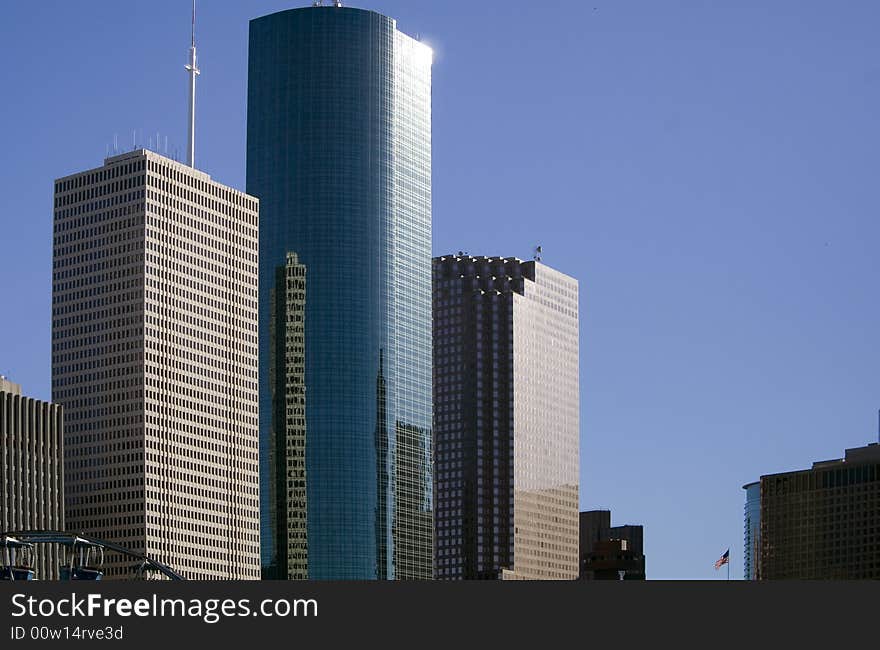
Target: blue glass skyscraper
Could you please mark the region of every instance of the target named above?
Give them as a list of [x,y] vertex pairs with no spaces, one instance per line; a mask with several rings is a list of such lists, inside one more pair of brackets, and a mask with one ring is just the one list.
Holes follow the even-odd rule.
[[[280,467],[272,467],[270,450],[283,424],[273,412],[270,385],[270,316],[275,277],[290,251],[308,268],[305,300],[306,470],[308,574],[311,579],[403,579],[432,577],[433,513],[431,446],[431,49],[397,30],[395,20],[367,10],[319,6],[283,11],[250,22],[247,141],[247,192],[260,198],[260,373],[261,489],[266,491]],[[278,559],[277,512],[263,500],[261,518],[263,575],[272,576]]]
[[760,515],[761,503],[760,481],[756,481],[742,486],[746,493],[746,502],[744,508],[744,580],[758,580],[758,566],[760,562]]

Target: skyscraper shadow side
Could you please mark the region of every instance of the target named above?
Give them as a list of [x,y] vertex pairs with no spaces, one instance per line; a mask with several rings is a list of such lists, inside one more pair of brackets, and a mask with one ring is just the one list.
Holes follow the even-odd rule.
[[[313,579],[403,579],[432,577],[431,374],[431,234],[430,49],[398,31],[394,20],[370,11],[336,7],[311,7],[280,12],[251,21],[249,46],[247,190],[261,199],[260,250],[260,383],[261,491],[268,493],[272,407],[269,386],[270,349],[269,324],[274,274],[291,250],[307,268],[305,337],[307,520],[308,576]],[[271,503],[260,500],[263,568],[275,566],[279,549]]]

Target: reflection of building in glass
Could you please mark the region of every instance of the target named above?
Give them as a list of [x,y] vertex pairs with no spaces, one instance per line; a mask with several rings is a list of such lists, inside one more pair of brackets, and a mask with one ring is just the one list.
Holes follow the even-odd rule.
[[744,580],[758,580],[757,569],[758,564],[757,560],[760,547],[760,482],[753,482],[742,487],[746,492],[746,502],[744,508]]
[[[261,199],[260,250],[260,352],[262,493],[269,494],[268,450],[271,445],[270,304],[276,269],[292,249],[308,270],[305,367],[307,440],[306,444],[308,573],[312,579],[403,579],[432,577],[431,378],[431,50],[397,30],[395,20],[370,11],[334,6],[316,6],[273,13],[250,22],[248,101],[247,188]],[[263,566],[276,557],[277,534],[264,502],[261,525]]]
[[846,449],[845,458],[814,463],[811,469],[762,476],[760,480],[760,557],[757,569],[759,579],[880,579],[880,444],[872,443],[865,447]]
[[[0,375],[0,532],[44,530],[64,531],[63,430],[62,408],[55,404],[22,395],[21,387]],[[61,556],[54,546],[46,552],[31,559],[25,551],[21,554],[40,579],[57,579]],[[5,561],[0,556],[0,565]]]
[[[398,444],[393,465],[395,469],[395,507],[392,533],[395,539],[406,540],[414,533],[422,544],[422,531],[433,529],[433,487],[424,478],[431,475],[431,451],[429,445],[430,436],[427,430],[397,421],[395,429],[396,440],[413,441],[407,444]],[[415,576],[431,578],[430,569],[428,576],[424,575],[424,560],[420,553],[409,552],[399,553],[396,570],[403,575]]]
[[436,525],[435,572],[439,579],[575,579],[578,574],[578,511],[579,431],[578,354],[578,281],[540,263],[509,258],[459,255],[434,258],[434,372]]
[[642,525],[633,525],[611,526],[611,512],[607,510],[581,512],[579,516],[580,578],[587,580],[609,579],[614,580],[646,580],[643,529]]
[[266,463],[269,472],[268,491],[262,498],[266,514],[277,537],[275,546],[276,556],[263,567],[263,577],[270,579],[308,579],[306,448],[305,324],[306,290],[306,267],[298,262],[296,253],[289,252],[286,264],[277,267],[271,298],[270,331],[271,350],[269,376],[272,399],[271,438]]
[[[188,579],[259,579],[259,523],[257,339],[258,200],[212,180],[208,174],[144,149],[106,158],[103,166],[56,180],[53,265],[52,400],[64,406],[66,525],[71,528],[172,566]],[[119,578],[132,573],[128,558],[108,559],[105,576]]]

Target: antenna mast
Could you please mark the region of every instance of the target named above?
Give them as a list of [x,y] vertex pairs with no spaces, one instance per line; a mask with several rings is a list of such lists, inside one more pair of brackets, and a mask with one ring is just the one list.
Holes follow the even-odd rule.
[[189,115],[188,136],[187,165],[194,168],[195,130],[195,98],[196,76],[201,73],[196,64],[196,50],[194,34],[195,30],[195,0],[193,0],[192,11],[192,27],[191,46],[189,50],[189,61],[185,68],[189,73],[190,80],[189,85]]

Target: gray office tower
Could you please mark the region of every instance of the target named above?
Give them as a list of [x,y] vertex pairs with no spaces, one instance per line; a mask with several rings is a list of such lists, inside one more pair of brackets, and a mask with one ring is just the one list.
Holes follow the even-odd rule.
[[[20,386],[0,376],[0,533],[37,530],[50,531],[64,531],[63,423],[62,408],[55,404],[24,396]],[[49,551],[33,557],[37,579],[58,579],[61,556],[54,544]],[[8,568],[0,565],[0,579],[9,579],[1,573]]]
[[576,579],[578,575],[579,381],[578,368],[578,281],[538,262],[499,257],[475,257],[458,254],[433,259],[435,460],[436,494],[436,576],[441,579]]
[[[66,524],[74,532],[83,532],[150,556],[192,579],[259,579],[259,523],[257,357],[258,202],[255,198],[216,182],[207,174],[152,152],[141,149],[107,158],[103,166],[56,180],[55,187],[52,337],[52,395],[65,411]],[[107,563],[107,578],[130,577],[131,565],[121,560]]]
[[[292,251],[306,270],[305,335],[305,414],[306,556],[310,579],[431,579],[433,538],[431,360],[431,49],[397,30],[395,20],[373,12],[333,5],[291,9],[252,20],[250,24],[247,135],[247,192],[260,198],[260,427],[262,495],[269,495],[279,472],[270,467],[284,410],[273,408],[272,370],[280,367],[278,347],[272,343],[272,300],[279,295],[277,272]],[[284,578],[283,507],[280,499],[261,499],[262,560],[264,577]]]

